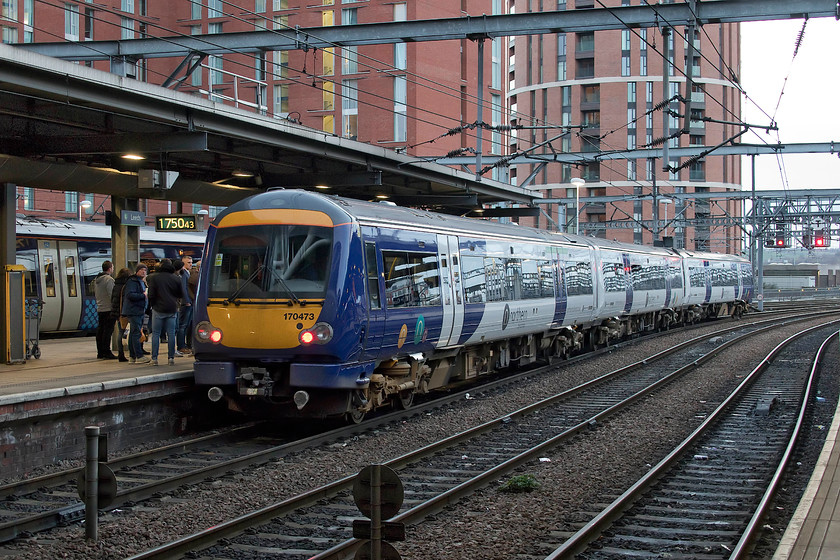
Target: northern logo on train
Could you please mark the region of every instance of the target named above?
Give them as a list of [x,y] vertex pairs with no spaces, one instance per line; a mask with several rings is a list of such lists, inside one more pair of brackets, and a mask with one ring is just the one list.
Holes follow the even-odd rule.
[[509,305],[506,304],[504,310],[502,322],[502,330],[505,330],[509,322],[510,318],[510,310]]
[[424,316],[420,315],[417,320],[415,328],[414,339],[414,343],[418,344],[426,339],[426,334],[425,321]]

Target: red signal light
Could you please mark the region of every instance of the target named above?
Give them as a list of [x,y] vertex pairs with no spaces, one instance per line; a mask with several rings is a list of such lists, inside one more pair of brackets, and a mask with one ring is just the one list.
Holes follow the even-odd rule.
[[824,247],[825,245],[825,239],[822,237],[816,237],[814,241],[814,246],[819,247]]
[[776,245],[780,247],[783,247],[785,244],[784,239],[780,238],[776,240]]

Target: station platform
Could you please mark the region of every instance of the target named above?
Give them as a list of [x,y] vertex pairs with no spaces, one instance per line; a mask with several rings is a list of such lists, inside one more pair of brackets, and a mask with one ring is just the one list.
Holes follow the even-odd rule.
[[[163,385],[173,388],[192,386],[192,370],[193,358],[189,355],[175,359],[175,366],[166,365],[165,347],[161,347],[164,365],[136,364],[114,360],[101,360],[96,358],[96,345],[94,337],[40,340],[41,355],[39,359],[30,358],[23,364],[0,364],[0,417],[5,421],[46,412],[55,413],[66,409],[90,405],[93,400],[104,404],[103,399],[110,400],[120,395],[128,395],[146,391],[160,392]],[[144,347],[149,351],[152,343],[147,342]]]
[[[41,359],[30,359],[24,364],[0,364],[0,426],[6,422],[57,413],[63,410],[81,409],[109,404],[116,400],[138,398],[138,394],[165,395],[192,390],[192,356],[175,358],[175,366],[142,364],[97,359],[94,337],[67,339],[41,340]],[[808,487],[774,555],[774,560],[840,560],[840,405],[838,405],[820,457]]]

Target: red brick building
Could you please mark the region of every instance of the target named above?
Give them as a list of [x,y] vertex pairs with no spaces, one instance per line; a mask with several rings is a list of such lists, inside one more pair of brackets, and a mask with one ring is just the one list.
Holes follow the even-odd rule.
[[[604,152],[663,146],[655,140],[675,134],[668,142],[669,148],[717,145],[735,136],[742,128],[724,122],[740,121],[740,93],[738,85],[740,41],[738,24],[706,25],[693,32],[694,54],[690,56],[687,29],[674,29],[666,39],[658,28],[582,33],[560,33],[516,38],[511,42],[508,97],[513,117],[521,124],[554,126],[521,132],[512,139],[511,151],[519,153],[548,140],[556,152]],[[581,203],[580,230],[585,233],[632,243],[652,244],[655,235],[637,222],[652,219],[652,193],[655,179],[660,195],[659,219],[672,221],[659,235],[672,237],[676,247],[734,253],[741,250],[740,233],[734,226],[709,225],[713,218],[741,215],[740,203],[732,201],[682,200],[667,195],[742,190],[739,156],[717,156],[691,161],[687,158],[669,158],[669,170],[664,172],[662,159],[604,159],[588,165],[551,164],[537,171],[536,165],[518,165],[512,172],[514,184],[537,172],[532,184],[549,198],[576,198],[572,177],[585,179],[579,197],[649,195],[636,201]],[[510,12],[630,6],[630,0],[614,0],[549,3],[530,0],[510,0]],[[535,222],[540,226],[575,231],[575,203],[549,205],[545,209],[551,220],[542,217]],[[688,133],[678,134],[685,120],[654,108],[674,95],[689,97],[692,103]],[[666,96],[663,92],[663,45],[669,45],[670,86]],[[676,99],[668,104],[674,115],[684,115],[687,104]],[[688,60],[691,56],[693,86],[688,87]],[[670,119],[668,135],[663,133],[663,118]],[[706,223],[694,227],[694,218],[705,218]]]

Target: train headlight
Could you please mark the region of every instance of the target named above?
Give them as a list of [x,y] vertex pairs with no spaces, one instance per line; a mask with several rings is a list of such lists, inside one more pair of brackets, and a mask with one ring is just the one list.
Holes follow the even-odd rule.
[[195,335],[198,340],[202,342],[210,342],[217,345],[222,339],[222,333],[220,329],[213,327],[211,323],[204,321],[195,326]]
[[333,336],[333,328],[327,323],[317,323],[312,327],[300,332],[299,337],[300,342],[304,345],[317,344],[324,344],[330,341]]

